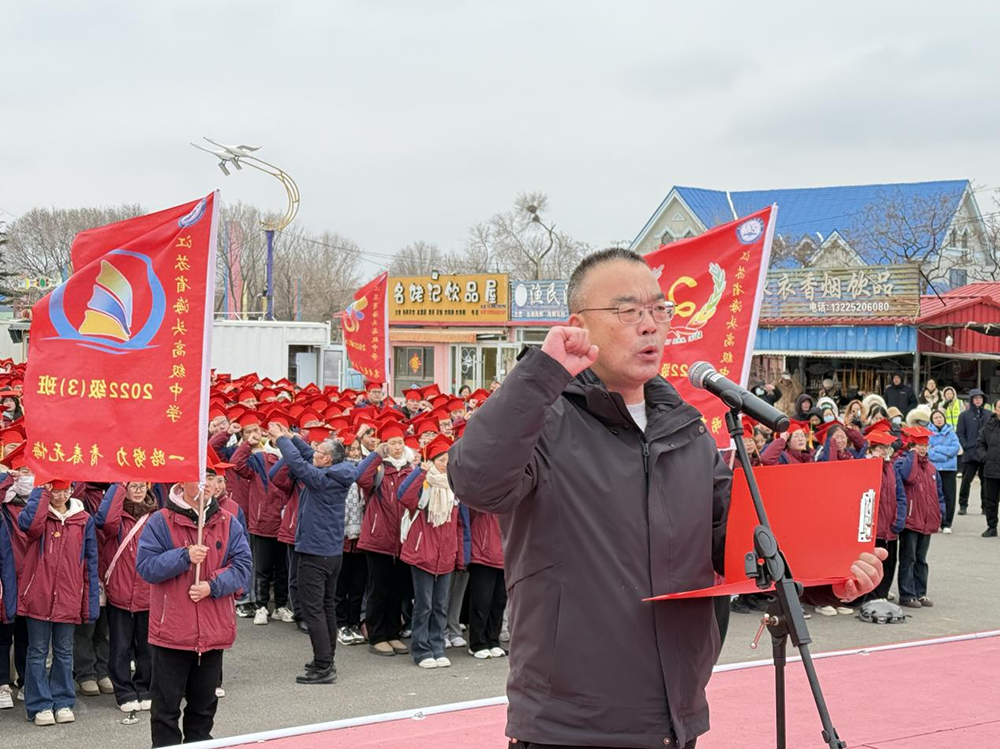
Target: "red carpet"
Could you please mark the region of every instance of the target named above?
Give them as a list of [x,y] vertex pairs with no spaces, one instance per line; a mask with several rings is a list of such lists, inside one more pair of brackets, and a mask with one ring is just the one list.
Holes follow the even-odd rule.
[[[1000,693],[1000,636],[830,657],[817,660],[817,670],[836,728],[851,749],[994,749],[1000,746],[1000,714],[994,702]],[[504,746],[505,705],[496,705],[340,728],[324,725],[321,730],[283,738],[270,738],[267,734],[226,740],[224,744],[249,746],[251,742],[264,749],[429,749],[433,747],[484,748]],[[769,665],[720,671],[714,675],[709,688],[713,730],[699,741],[699,749],[762,748],[774,746],[773,671]],[[788,664],[788,746],[797,749],[827,746],[821,741],[819,721],[800,662]],[[748,734],[749,727],[756,727],[757,734]]]

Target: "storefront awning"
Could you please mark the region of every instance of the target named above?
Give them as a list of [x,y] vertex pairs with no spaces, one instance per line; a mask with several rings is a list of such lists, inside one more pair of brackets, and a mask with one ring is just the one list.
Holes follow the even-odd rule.
[[792,350],[758,350],[754,349],[753,355],[797,357],[805,357],[839,359],[873,359],[891,357],[898,357],[903,355],[912,354],[912,352],[904,352],[894,351],[882,352],[830,351]]
[[390,329],[389,338],[391,343],[476,343],[478,335],[482,334],[483,330],[451,330],[435,331],[400,329]]

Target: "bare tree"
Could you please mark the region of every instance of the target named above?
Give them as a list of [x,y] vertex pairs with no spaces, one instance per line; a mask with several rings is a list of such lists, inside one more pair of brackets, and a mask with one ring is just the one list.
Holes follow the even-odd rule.
[[557,230],[555,225],[547,218],[548,198],[543,192],[519,193],[512,209],[496,213],[488,221],[475,224],[470,230],[463,252],[453,256],[453,264],[469,272],[506,272],[519,279],[566,278],[588,249],[586,245]]
[[862,254],[881,264],[918,264],[927,284],[946,279],[950,270],[957,267],[969,270],[975,275],[984,260],[979,256],[986,239],[983,225],[977,221],[962,221],[956,218],[957,207],[954,195],[944,193],[926,196],[905,196],[896,190],[884,193],[863,209],[850,230],[843,232],[847,242]]
[[[138,203],[113,206],[67,209],[55,208],[33,208],[10,222],[7,229],[7,242],[3,256],[3,270],[21,279],[51,279],[57,282],[71,270],[70,249],[74,238],[79,232],[141,215],[144,211]],[[21,299],[30,306],[48,291],[49,287],[44,284],[28,289]]]
[[437,245],[421,241],[416,241],[401,249],[395,256],[388,269],[391,276],[411,276],[427,274],[434,270],[444,273],[450,272],[450,268],[446,264],[446,257]]
[[276,252],[274,272],[275,314],[278,319],[295,319],[297,315],[307,321],[330,321],[333,316],[347,307],[354,293],[361,284],[360,272],[361,248],[354,241],[335,233],[327,232],[316,237],[300,231],[291,233],[287,230],[278,235],[282,240],[280,252]]

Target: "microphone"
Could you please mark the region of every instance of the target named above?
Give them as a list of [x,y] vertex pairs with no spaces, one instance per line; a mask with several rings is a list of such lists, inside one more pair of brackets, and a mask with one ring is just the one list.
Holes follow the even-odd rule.
[[790,425],[790,419],[783,413],[737,384],[718,373],[709,362],[700,361],[693,364],[689,369],[689,381],[696,388],[706,390],[716,396],[731,408],[739,410],[778,433],[786,431]]

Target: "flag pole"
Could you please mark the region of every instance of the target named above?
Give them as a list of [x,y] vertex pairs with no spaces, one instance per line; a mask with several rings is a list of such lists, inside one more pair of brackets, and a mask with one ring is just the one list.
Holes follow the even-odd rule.
[[[203,478],[199,485],[198,510],[197,536],[196,545],[202,546],[205,515],[205,508],[204,491],[205,483]],[[196,563],[195,574],[195,585],[198,585],[200,581],[201,563]]]

